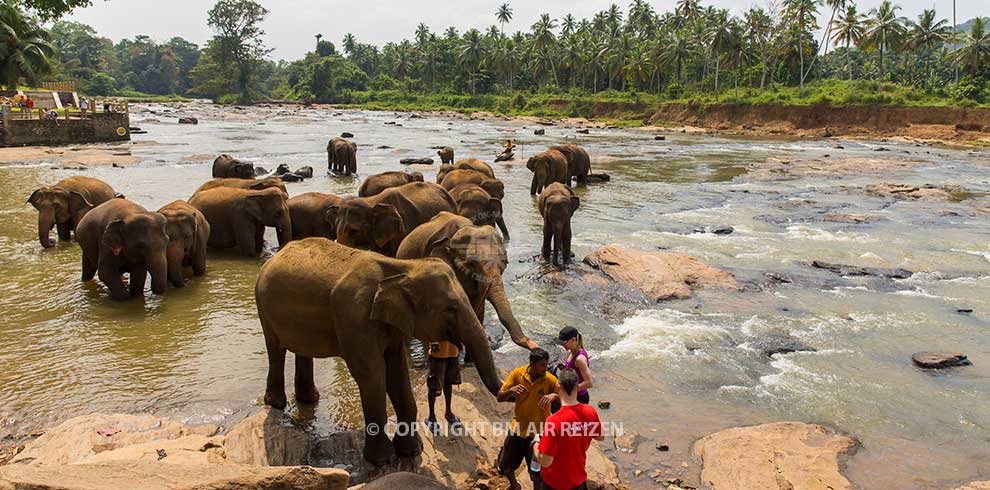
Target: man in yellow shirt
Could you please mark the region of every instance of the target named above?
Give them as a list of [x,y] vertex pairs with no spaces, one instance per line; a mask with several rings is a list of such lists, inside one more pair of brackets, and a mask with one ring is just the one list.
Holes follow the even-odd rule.
[[451,406],[452,396],[452,386],[462,384],[459,362],[459,347],[454,343],[447,341],[442,341],[430,344],[428,353],[430,372],[427,378],[429,410],[429,415],[425,422],[426,427],[435,435],[440,433],[441,429],[437,421],[434,409],[435,399],[443,393],[445,400],[445,417],[452,430],[458,430],[462,427],[459,419],[453,414]]
[[[542,425],[550,414],[551,404],[558,399],[556,377],[548,372],[549,354],[539,347],[530,351],[529,364],[513,370],[504,383],[497,397],[500,402],[514,401],[515,405],[511,428],[504,442],[498,458],[499,473],[507,477],[510,484],[509,490],[520,490],[521,486],[516,479],[515,472],[525,458],[528,470],[532,460],[531,442],[542,430]],[[539,473],[529,472],[535,487],[539,482]]]

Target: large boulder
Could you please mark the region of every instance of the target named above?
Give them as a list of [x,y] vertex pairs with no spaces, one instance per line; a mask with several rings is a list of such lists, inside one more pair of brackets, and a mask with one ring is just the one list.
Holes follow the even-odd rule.
[[306,467],[256,467],[236,465],[190,465],[166,464],[144,461],[115,461],[92,464],[53,465],[34,465],[14,464],[0,467],[0,490],[210,490],[345,490],[348,486],[348,473],[337,469],[318,469]]
[[875,196],[893,198],[899,200],[910,200],[927,201],[948,202],[961,200],[959,195],[965,192],[965,189],[959,186],[937,186],[928,184],[921,186],[887,183],[868,185],[865,189],[867,193]]
[[665,252],[647,252],[623,248],[613,245],[597,249],[584,258],[584,262],[590,266],[601,271],[611,279],[639,290],[656,301],[674,298],[681,299],[690,297],[693,289],[706,288],[740,289],[740,285],[731,273],[708,266],[696,258],[688,255]]
[[98,454],[153,441],[173,440],[193,435],[208,437],[218,434],[219,427],[212,425],[197,427],[190,427],[180,423],[148,415],[101,414],[97,413],[69,419],[30,443],[11,462],[52,465],[78,463]]
[[269,408],[265,409],[233,426],[223,438],[223,446],[228,462],[247,465],[270,466],[288,466],[305,464],[310,448],[310,439],[305,432],[290,423],[282,411]]
[[978,481],[976,482],[972,482],[963,486],[959,487],[953,490],[990,490],[990,481]]
[[694,454],[703,459],[702,481],[714,490],[780,489],[801,490],[852,490],[852,485],[839,471],[839,458],[852,454],[858,445],[855,440],[823,426],[793,422],[780,422],[750,427],[728,429],[702,438],[694,445]]

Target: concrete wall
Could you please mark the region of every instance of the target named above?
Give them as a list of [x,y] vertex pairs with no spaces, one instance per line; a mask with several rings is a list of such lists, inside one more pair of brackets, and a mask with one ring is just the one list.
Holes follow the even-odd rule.
[[[97,113],[86,119],[58,120],[58,127],[52,120],[29,120],[11,119],[3,129],[0,139],[0,146],[23,146],[80,144],[98,142],[130,141],[129,115],[125,113]],[[117,133],[118,128],[123,128],[124,132],[122,136]]]

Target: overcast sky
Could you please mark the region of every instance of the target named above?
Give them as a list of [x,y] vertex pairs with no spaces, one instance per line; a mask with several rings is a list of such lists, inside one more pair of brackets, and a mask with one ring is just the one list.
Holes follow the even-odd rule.
[[[461,32],[472,27],[483,29],[496,23],[495,11],[503,1],[465,0],[427,0],[407,1],[363,0],[259,0],[270,12],[264,24],[267,46],[274,48],[273,59],[298,59],[315,47],[314,34],[321,33],[339,48],[344,34],[350,31],[361,42],[370,42],[377,45],[412,37],[418,23],[424,22],[434,31],[442,31],[453,24]],[[75,11],[68,19],[90,24],[101,35],[116,40],[145,33],[160,42],[177,35],[201,45],[211,36],[206,13],[213,5],[213,0],[95,0],[93,6]],[[549,0],[529,1],[507,0],[513,10],[513,21],[505,26],[506,33],[528,29],[542,12],[558,19],[571,12],[576,18],[591,18],[595,12],[606,9],[614,2],[609,0]],[[903,7],[901,15],[914,19],[923,9],[935,7],[940,15],[951,20],[953,0],[893,0]],[[979,14],[990,14],[990,0],[956,0],[959,24]],[[703,0],[701,4],[727,8],[737,15],[751,6],[764,6],[767,0]],[[671,11],[676,0],[656,0],[648,2],[659,12]],[[858,0],[860,11],[865,12],[879,4],[882,0]],[[617,2],[625,15],[628,10],[628,1]],[[827,23],[827,16],[819,24]]]

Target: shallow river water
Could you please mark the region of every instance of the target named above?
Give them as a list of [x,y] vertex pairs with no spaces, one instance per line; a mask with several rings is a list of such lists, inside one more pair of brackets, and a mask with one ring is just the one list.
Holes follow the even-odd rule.
[[[360,175],[400,169],[399,158],[436,155],[430,146],[454,145],[458,159],[474,155],[490,161],[501,141],[513,137],[526,157],[568,137],[590,151],[594,169],[612,174],[612,182],[577,190],[583,202],[574,219],[574,252],[579,259],[602,244],[685,253],[737,275],[743,291],[702,291],[689,300],[652,303],[619,288],[558,285],[536,259],[541,241],[541,219],[528,192],[530,175],[523,162],[494,167],[505,182],[510,264],[504,278],[516,315],[534,339],[546,345],[563,325],[576,325],[584,333],[597,379],[592,399],[613,401],[603,416],[647,437],[638,454],[622,456],[623,476],[636,486],[653,486],[632,476],[632,468],[659,468],[696,480],[697,462],[689,455],[692,440],[729,426],[787,420],[822,423],[855,436],[862,444],[846,473],[861,488],[937,488],[990,475],[990,216],[975,213],[967,201],[944,203],[901,201],[867,195],[861,188],[876,182],[958,184],[979,198],[990,191],[990,153],[893,143],[772,140],[669,133],[665,142],[636,130],[592,130],[590,136],[551,126],[542,137],[520,122],[400,117],[392,113],[291,108],[281,112],[250,109],[219,118],[201,114],[199,126],[178,126],[172,117],[137,111],[131,123],[150,131],[119,147],[142,161],[126,168],[96,167],[85,171],[52,169],[50,164],[0,166],[0,434],[20,433],[87,412],[150,412],[192,422],[223,422],[259,405],[268,363],[252,294],[260,261],[211,253],[208,274],[182,289],[125,303],[112,302],[99,282],[80,283],[79,246],[68,242],[44,251],[36,240],[36,211],[24,202],[34,188],[77,173],[103,179],[129,198],[153,210],[175,199],[185,199],[211,175],[209,161],[185,157],[226,152],[271,169],[279,163],[314,166],[316,178],[288,185],[290,195],[313,191],[355,195],[360,179],[324,177],[326,139],[347,130],[356,135]],[[772,157],[787,160],[854,156],[902,159],[913,164],[878,176],[810,177],[769,181],[750,178],[746,166]],[[325,398],[308,424],[320,432],[361,424],[356,387],[339,360],[317,360],[317,382]],[[923,372],[910,364],[912,352],[941,349],[963,351],[975,365],[942,373]],[[840,276],[808,266],[811,260],[916,271],[909,279],[889,280]],[[821,222],[824,212],[869,215],[880,219],[868,224]],[[522,349],[502,343],[500,365],[511,367],[525,363]],[[766,357],[765,348],[797,342],[815,350]],[[495,339],[503,333],[489,307],[488,330]],[[735,228],[728,236],[696,231],[721,226]],[[670,453],[655,452],[652,442],[671,443]],[[436,171],[417,167],[432,181]]]

